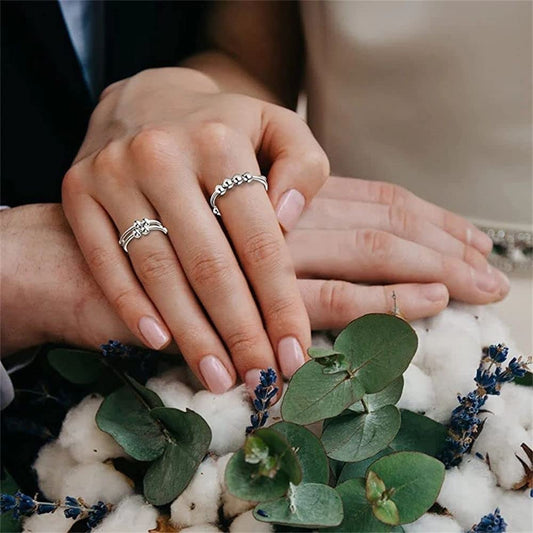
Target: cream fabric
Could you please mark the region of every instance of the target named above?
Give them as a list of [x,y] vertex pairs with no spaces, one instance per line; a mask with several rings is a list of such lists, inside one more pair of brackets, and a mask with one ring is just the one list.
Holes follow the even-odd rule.
[[[307,86],[309,124],[330,158],[333,174],[383,180],[401,184],[424,198],[470,218],[532,230],[532,3],[528,1],[330,1],[301,1],[301,8],[308,53]],[[531,275],[514,278],[511,294],[503,309],[519,345],[531,351],[532,302]]]

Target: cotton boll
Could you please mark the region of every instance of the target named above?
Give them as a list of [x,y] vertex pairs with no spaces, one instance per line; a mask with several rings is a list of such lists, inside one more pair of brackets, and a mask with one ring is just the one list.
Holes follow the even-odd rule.
[[63,447],[57,440],[42,447],[33,466],[37,473],[39,487],[48,500],[56,500],[60,498],[61,490],[65,475],[68,470],[76,465],[75,461],[67,448]]
[[214,533],[222,531],[212,524],[206,523],[207,524],[202,524],[193,526],[186,528],[180,530],[180,533]]
[[509,383],[502,386],[500,397],[496,398],[504,401],[507,407],[506,411],[506,415],[515,419],[517,423],[521,425],[524,429],[529,430],[533,428],[533,388]]
[[460,466],[446,471],[445,479],[438,498],[437,502],[451,513],[464,530],[468,530],[474,524],[478,522],[481,517],[495,509],[498,505],[499,491],[496,486],[496,480],[485,462],[475,457],[464,458]]
[[252,502],[240,499],[232,495],[229,491],[225,482],[225,472],[227,465],[234,453],[230,453],[217,460],[217,470],[218,478],[221,489],[221,500],[224,516],[226,518],[232,518],[245,512],[252,508],[256,505],[256,502]]
[[229,528],[230,533],[269,533],[275,531],[272,525],[268,523],[256,520],[253,515],[253,511],[250,510],[236,517]]
[[486,347],[492,344],[504,343],[511,348],[515,342],[511,339],[509,327],[499,318],[494,310],[489,306],[479,308],[478,315],[479,319],[478,323],[479,327],[480,343],[482,347]]
[[58,440],[64,447],[68,448],[74,459],[79,463],[102,462],[107,459],[128,456],[110,435],[100,430],[96,424],[95,419],[96,414],[103,400],[100,395],[89,395],[80,404],[69,410],[64,420]]
[[420,413],[426,412],[429,406],[434,406],[436,403],[432,379],[418,367],[412,363],[403,375],[404,381],[404,386],[401,398],[398,403],[398,407]]
[[116,504],[125,497],[133,493],[133,489],[131,480],[119,472],[111,465],[103,463],[88,463],[75,466],[65,472],[60,490],[60,498],[63,499],[67,496],[80,497],[84,499],[87,504],[91,505],[95,504],[100,500],[106,503]]
[[212,439],[209,450],[220,456],[231,451],[235,451],[244,444],[246,427],[250,424],[250,418],[252,411],[245,385],[241,385],[223,394],[214,394],[208,391],[200,391],[194,395],[191,402],[190,409],[202,416],[210,426],[212,433]]
[[149,389],[155,392],[159,396],[166,407],[175,408],[184,411],[189,407],[194,392],[183,382],[176,380],[169,380],[166,375],[164,378],[154,377],[147,381],[146,386]]
[[496,416],[489,414],[485,415],[486,420],[482,431],[473,446],[473,452],[478,452],[484,455],[488,453],[490,460],[491,469],[498,481],[499,485],[506,489],[511,489],[514,484],[522,479],[524,472],[523,468],[519,461],[515,458],[515,453],[520,455],[521,450],[520,446],[522,442],[529,443],[529,436],[526,430],[512,420],[508,420],[506,415]]
[[157,519],[159,514],[156,508],[149,504],[139,495],[134,495],[123,499],[113,511],[108,515],[104,519],[97,528],[93,529],[93,533],[145,533],[157,527]]
[[332,342],[329,337],[325,333],[321,332],[312,332],[312,346],[318,348],[323,348],[328,349],[332,348]]
[[452,517],[444,515],[439,515],[431,513],[427,513],[415,522],[410,524],[406,524],[402,526],[406,533],[461,533],[464,531]]
[[508,531],[513,532],[529,532],[533,531],[533,512],[531,502],[532,501],[528,490],[522,491],[506,491],[500,490],[500,494],[498,498],[498,503],[501,513],[508,525]]
[[23,533],[68,533],[76,521],[76,520],[70,518],[66,518],[62,510],[58,509],[54,513],[44,514],[36,514],[23,519]]
[[207,523],[213,523],[217,521],[218,517],[218,510],[221,493],[221,488],[218,476],[216,461],[211,458],[207,458],[200,465],[188,486],[171,505],[171,522],[178,527],[185,527]]

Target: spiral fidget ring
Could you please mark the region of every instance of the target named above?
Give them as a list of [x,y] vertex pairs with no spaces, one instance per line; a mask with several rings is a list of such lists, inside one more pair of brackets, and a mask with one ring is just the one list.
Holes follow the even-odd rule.
[[135,239],[139,239],[143,236],[147,235],[152,231],[159,231],[165,234],[169,234],[167,228],[163,226],[161,221],[144,218],[141,220],[135,220],[132,226],[129,227],[121,236],[119,240],[119,244],[127,254],[128,250],[128,246],[131,241]]
[[253,174],[247,172],[242,174],[237,174],[230,178],[225,179],[221,184],[217,184],[210,198],[210,204],[215,215],[221,216],[220,210],[216,206],[216,201],[218,197],[224,195],[235,186],[239,186],[245,183],[249,183],[256,181],[260,183],[264,186],[266,191],[268,191],[267,177],[261,175],[259,176],[251,175]]

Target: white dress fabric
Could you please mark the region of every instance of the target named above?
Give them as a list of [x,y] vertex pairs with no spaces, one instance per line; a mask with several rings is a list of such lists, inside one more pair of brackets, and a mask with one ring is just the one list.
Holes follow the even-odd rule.
[[[329,156],[333,174],[388,181],[402,185],[423,198],[456,212],[483,226],[531,232],[533,224],[532,159],[532,3],[528,1],[310,1],[300,2],[307,49],[307,108],[309,124]],[[495,308],[509,322],[515,343],[527,354],[532,351],[533,295],[531,269],[511,274],[511,294]]]

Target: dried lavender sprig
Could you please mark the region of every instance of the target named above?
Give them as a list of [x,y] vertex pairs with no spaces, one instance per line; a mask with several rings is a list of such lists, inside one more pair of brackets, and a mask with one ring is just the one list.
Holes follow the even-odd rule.
[[531,360],[513,357],[504,370],[501,365],[506,361],[508,354],[508,348],[503,344],[489,346],[486,354],[482,358],[474,379],[477,385],[476,389],[463,397],[458,395],[459,406],[452,411],[445,448],[440,457],[447,469],[458,465],[462,461],[462,457],[465,453],[469,453],[475,440],[481,431],[484,422],[479,418],[479,414],[489,395],[499,395],[502,385],[524,375]]
[[507,524],[504,519],[501,515],[499,508],[496,508],[494,513],[490,513],[482,517],[479,523],[473,526],[467,533],[483,533],[487,532],[496,533],[502,533],[506,531]]
[[264,426],[269,416],[268,411],[271,401],[276,395],[279,389],[275,384],[277,380],[276,372],[271,367],[266,370],[260,370],[260,382],[254,390],[255,399],[253,401],[253,406],[256,412],[250,416],[251,425],[246,428],[246,433],[248,434],[257,429]]
[[22,516],[30,516],[36,514],[54,513],[57,509],[62,509],[66,518],[78,519],[79,518],[87,519],[87,523],[90,528],[94,528],[106,515],[111,510],[112,506],[101,501],[94,505],[89,506],[80,498],[66,497],[63,504],[59,501],[53,502],[41,502],[17,490],[16,495],[1,494],[0,499],[0,514],[7,512],[12,511],[14,519],[18,519]]

